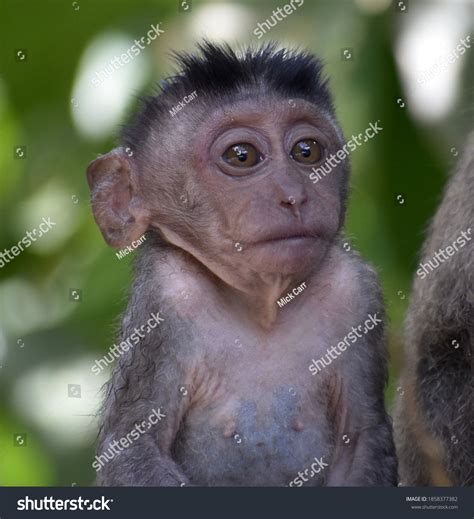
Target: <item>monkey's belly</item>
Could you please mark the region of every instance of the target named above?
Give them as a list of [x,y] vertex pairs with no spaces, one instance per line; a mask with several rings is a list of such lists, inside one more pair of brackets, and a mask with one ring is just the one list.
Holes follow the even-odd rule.
[[241,399],[234,417],[226,423],[216,425],[212,415],[218,410],[210,408],[191,413],[179,435],[175,447],[174,457],[183,468],[193,485],[214,486],[286,486],[298,476],[298,472],[304,472],[307,468],[305,486],[323,485],[327,474],[323,468],[313,472],[309,469],[317,457],[328,462],[332,449],[328,428],[322,408],[319,420],[302,416],[298,398],[290,393],[287,388],[279,388],[273,395],[268,413],[262,415],[256,401]]

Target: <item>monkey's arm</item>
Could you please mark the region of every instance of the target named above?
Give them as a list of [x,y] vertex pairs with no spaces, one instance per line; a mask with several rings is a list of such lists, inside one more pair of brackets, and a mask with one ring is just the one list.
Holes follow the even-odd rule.
[[[188,479],[181,469],[174,461],[168,451],[161,449],[151,435],[145,435],[132,445],[123,450],[110,461],[108,461],[98,473],[97,484],[101,486],[181,486],[188,485]],[[98,455],[106,451],[114,440],[120,443],[120,439],[116,432],[103,437]]]
[[[397,484],[397,465],[391,421],[385,409],[383,394],[387,379],[387,369],[383,322],[353,344],[346,353],[354,358],[331,377],[329,392],[329,403],[330,419],[333,424],[335,443],[335,449],[326,485],[331,486],[391,486]],[[382,306],[379,306],[376,315],[383,316]]]
[[110,384],[111,389],[106,400],[103,423],[100,435],[96,461],[101,459],[101,467],[98,473],[97,484],[104,486],[179,486],[188,483],[188,478],[172,457],[171,453],[173,444],[186,410],[186,399],[181,397],[176,386],[176,380],[182,380],[176,369],[167,363],[163,364],[155,375],[139,376],[139,369],[131,362],[128,370],[124,365],[117,370]]
[[373,402],[371,408],[362,405],[348,404],[347,394],[342,383],[336,383],[339,387],[339,393],[337,405],[339,415],[335,422],[335,451],[331,463],[326,486],[391,486],[397,484],[397,464],[393,442],[391,422],[382,403]]

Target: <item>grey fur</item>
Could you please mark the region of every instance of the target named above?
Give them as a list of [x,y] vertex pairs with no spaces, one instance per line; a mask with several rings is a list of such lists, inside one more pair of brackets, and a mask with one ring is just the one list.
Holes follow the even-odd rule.
[[472,358],[474,345],[474,218],[474,134],[471,134],[465,153],[447,187],[441,204],[431,224],[421,255],[421,265],[433,259],[435,252],[449,245],[464,231],[471,227],[471,239],[435,269],[425,268],[429,273],[423,278],[416,276],[406,323],[406,364],[401,384],[405,391],[398,404],[396,424],[396,441],[400,465],[400,479],[404,485],[474,485],[474,378]]

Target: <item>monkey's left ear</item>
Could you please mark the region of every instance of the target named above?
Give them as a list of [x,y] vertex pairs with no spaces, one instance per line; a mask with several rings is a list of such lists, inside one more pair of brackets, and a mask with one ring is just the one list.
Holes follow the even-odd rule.
[[87,179],[92,195],[92,206],[95,219],[107,243],[113,247],[121,248],[131,244],[145,233],[149,225],[149,217],[141,199],[138,195],[135,183],[136,177],[133,172],[135,166],[133,161],[122,148],[117,148],[95,160],[87,168]]

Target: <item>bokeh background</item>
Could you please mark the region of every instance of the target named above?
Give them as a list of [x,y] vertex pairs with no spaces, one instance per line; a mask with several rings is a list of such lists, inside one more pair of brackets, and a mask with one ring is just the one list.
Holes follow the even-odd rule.
[[[120,312],[124,309],[131,273],[132,256],[119,260],[103,241],[91,215],[85,173],[87,163],[114,147],[119,127],[137,106],[138,96],[151,91],[156,80],[173,73],[171,50],[189,50],[203,37],[236,45],[257,44],[272,38],[284,46],[304,46],[324,59],[336,100],[337,111],[347,137],[362,131],[378,119],[384,131],[352,154],[352,190],[347,229],[351,242],[380,272],[390,319],[389,338],[391,365],[387,401],[390,409],[403,390],[396,386],[402,360],[402,325],[424,229],[439,200],[448,174],[460,156],[464,140],[473,125],[473,49],[469,49],[452,64],[438,65],[472,32],[473,5],[470,1],[308,0],[259,39],[254,34],[257,24],[271,18],[273,9],[284,6],[286,1],[122,0],[0,0],[0,252],[15,245],[47,216],[57,224],[46,234],[0,270],[0,485],[91,485],[95,474],[91,467],[97,430],[96,415],[107,373],[96,377],[90,370],[95,359],[105,354],[114,341]],[[95,75],[157,23],[164,32],[135,58],[98,85],[91,82]]]

